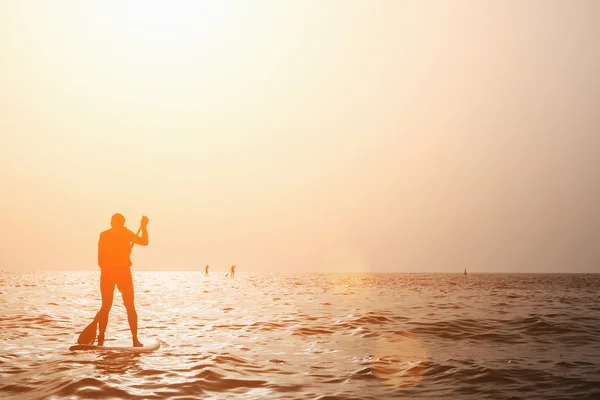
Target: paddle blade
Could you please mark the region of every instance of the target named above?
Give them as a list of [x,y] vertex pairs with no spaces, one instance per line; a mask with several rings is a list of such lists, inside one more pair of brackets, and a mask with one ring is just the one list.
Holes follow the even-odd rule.
[[81,333],[78,338],[77,343],[80,345],[92,345],[96,339],[98,322],[95,318],[94,321],[85,328]]

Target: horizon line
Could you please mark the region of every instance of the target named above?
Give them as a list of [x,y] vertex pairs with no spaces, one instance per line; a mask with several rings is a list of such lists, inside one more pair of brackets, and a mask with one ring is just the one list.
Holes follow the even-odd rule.
[[[243,273],[259,274],[329,274],[436,274],[459,275],[464,275],[464,272],[432,271],[378,271],[374,270],[370,271],[287,271],[283,272],[279,271],[236,271],[237,274]],[[571,274],[569,275],[583,274],[598,275],[600,272],[572,271],[567,272],[547,271],[528,272],[506,271],[477,271],[473,272],[467,272],[467,275],[490,275],[494,274],[499,275],[538,275],[561,274]],[[0,273],[8,272],[13,273],[42,272],[100,272],[99,268],[95,269],[59,269],[37,270],[0,270]],[[183,272],[200,273],[204,274],[204,270],[186,269],[171,270],[147,269],[132,269],[132,272]],[[210,271],[214,274],[228,272],[228,269],[216,271]]]

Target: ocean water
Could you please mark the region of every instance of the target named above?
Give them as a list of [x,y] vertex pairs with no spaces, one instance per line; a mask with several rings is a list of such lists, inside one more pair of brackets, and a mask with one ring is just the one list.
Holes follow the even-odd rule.
[[[205,277],[199,272],[134,272],[141,340],[155,338],[161,341],[161,348],[153,353],[71,352],[67,350],[100,307],[99,272],[41,272],[0,274],[0,399],[112,398],[141,399],[393,399],[600,399],[600,275],[390,274],[237,274],[235,279],[227,279],[224,272]],[[107,344],[129,344],[130,338],[124,307],[117,292],[107,331]]]

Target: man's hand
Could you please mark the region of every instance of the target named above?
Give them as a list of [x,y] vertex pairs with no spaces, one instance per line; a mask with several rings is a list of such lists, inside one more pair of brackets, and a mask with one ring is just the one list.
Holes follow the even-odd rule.
[[146,228],[149,221],[149,219],[146,215],[142,216],[141,222],[141,226],[142,228]]

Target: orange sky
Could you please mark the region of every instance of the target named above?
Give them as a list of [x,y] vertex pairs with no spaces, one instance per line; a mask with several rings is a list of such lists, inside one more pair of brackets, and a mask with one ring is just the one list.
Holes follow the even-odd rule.
[[0,198],[0,270],[96,269],[96,240],[114,212],[122,212],[135,232],[142,214],[149,215],[150,247],[133,250],[134,269],[198,270],[209,263],[214,271],[235,263],[242,271],[423,271],[538,272],[579,271],[600,272],[600,172],[596,161],[600,143],[600,24],[600,1],[515,1],[241,1],[195,2],[121,1],[92,2],[58,1],[0,1],[0,177],[3,189]]

